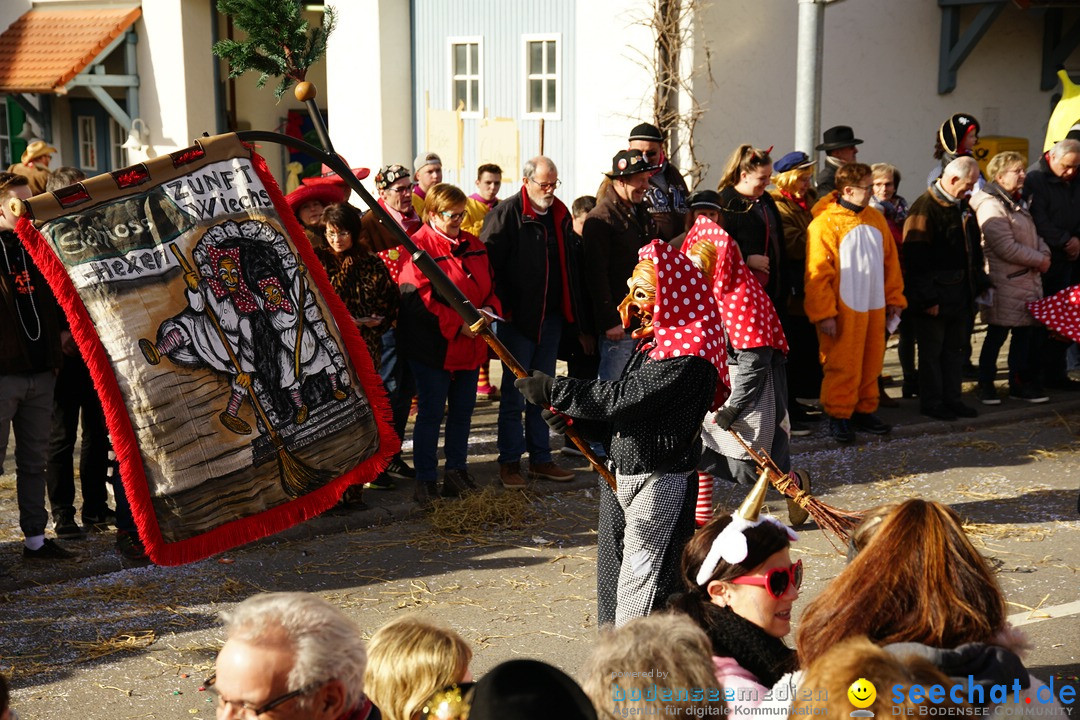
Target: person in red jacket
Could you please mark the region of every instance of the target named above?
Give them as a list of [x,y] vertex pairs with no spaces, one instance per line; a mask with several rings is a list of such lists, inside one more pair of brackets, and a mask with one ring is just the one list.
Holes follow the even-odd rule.
[[[418,414],[415,422],[413,455],[417,481],[414,499],[426,509],[437,494],[437,448],[444,407],[448,405],[444,438],[445,467],[443,497],[456,497],[475,486],[467,471],[467,452],[479,367],[487,360],[487,346],[433,290],[431,283],[410,258],[403,266],[398,279],[402,297],[397,330],[399,351],[408,359],[416,381],[418,401]],[[425,251],[438,263],[449,278],[476,307],[495,315],[502,311],[494,290],[494,277],[485,246],[474,236],[461,230],[466,204],[465,193],[453,185],[440,183],[429,188],[424,201],[424,226],[411,237],[418,248]]]

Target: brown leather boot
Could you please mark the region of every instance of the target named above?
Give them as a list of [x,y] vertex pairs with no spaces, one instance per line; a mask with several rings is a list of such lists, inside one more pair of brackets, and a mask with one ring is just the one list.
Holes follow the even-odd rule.
[[522,490],[526,488],[526,483],[521,471],[521,467],[520,462],[501,463],[499,474],[501,482],[504,488]]

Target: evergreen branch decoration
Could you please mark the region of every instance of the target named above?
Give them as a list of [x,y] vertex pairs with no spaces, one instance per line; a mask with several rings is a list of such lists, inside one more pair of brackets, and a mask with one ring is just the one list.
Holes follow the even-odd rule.
[[334,27],[335,15],[333,7],[325,5],[323,25],[312,27],[302,18],[303,4],[300,0],[217,0],[218,13],[232,17],[236,26],[248,36],[242,41],[227,39],[214,43],[213,52],[228,62],[230,67],[229,78],[235,78],[249,71],[261,73],[256,86],[262,88],[271,77],[281,77],[275,92],[275,98],[279,99],[293,83],[305,81],[307,69],[325,54],[328,38]]

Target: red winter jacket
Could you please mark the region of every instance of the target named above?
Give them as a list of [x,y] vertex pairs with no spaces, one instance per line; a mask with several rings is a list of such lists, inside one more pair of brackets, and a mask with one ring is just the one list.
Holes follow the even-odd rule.
[[[404,264],[398,279],[402,297],[396,333],[398,349],[406,357],[443,370],[476,370],[487,360],[487,345],[481,337],[469,338],[462,334],[463,319],[433,291],[430,281],[420,271],[410,257]],[[494,278],[484,245],[473,235],[461,230],[456,243],[427,224],[411,237],[418,248],[425,251],[435,260],[450,279],[477,308],[488,307],[500,315],[501,306],[494,292]]]

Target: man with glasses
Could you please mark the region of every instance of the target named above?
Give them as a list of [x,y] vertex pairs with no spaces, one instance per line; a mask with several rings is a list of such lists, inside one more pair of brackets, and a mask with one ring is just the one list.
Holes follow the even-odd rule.
[[991,286],[985,271],[980,232],[975,214],[969,208],[967,198],[980,176],[978,164],[972,157],[962,156],[948,164],[940,177],[911,206],[903,234],[903,271],[906,295],[914,318],[918,351],[918,393],[921,414],[940,420],[954,420],[958,417],[975,417],[978,411],[961,401],[963,349],[973,323],[976,297]]
[[[415,382],[408,364],[398,357],[395,331],[392,327],[382,337],[382,352],[380,372],[390,402],[395,432],[403,441],[412,399],[415,393]],[[374,178],[379,197],[378,203],[410,237],[424,225],[412,205],[412,180],[409,172],[401,163],[382,166]],[[373,212],[368,212],[361,218],[361,244],[379,256],[387,267],[391,279],[396,285],[403,265],[409,255],[400,244],[397,235],[381,223]],[[370,486],[375,489],[390,489],[394,480],[415,479],[415,472],[398,453],[379,477]]]
[[830,419],[830,433],[840,443],[854,442],[856,430],[882,435],[892,430],[875,415],[879,402],[878,378],[882,369],[887,325],[894,328],[906,303],[897,250],[885,217],[868,205],[872,192],[872,170],[867,164],[849,163],[836,170],[837,197],[809,225],[807,236],[804,307],[809,320],[816,325],[824,376],[819,400]]
[[[565,325],[574,323],[581,286],[568,260],[567,244],[572,232],[572,220],[569,210],[554,194],[559,185],[558,170],[550,158],[539,156],[524,163],[521,192],[495,206],[485,218],[480,238],[485,243],[495,278],[496,293],[500,299],[506,320],[496,323],[497,336],[527,370],[554,376],[559,345]],[[501,482],[505,488],[525,488],[525,480],[521,472],[520,458],[528,450],[530,477],[565,482],[572,480],[575,474],[553,463],[547,424],[540,415],[541,408],[526,403],[514,384],[514,375],[504,368],[498,422],[498,458]]]
[[227,639],[216,659],[215,674],[206,680],[205,687],[216,704],[217,718],[253,720],[269,714],[281,720],[379,720],[381,713],[364,694],[364,675],[367,657],[359,628],[336,608],[317,596],[301,592],[281,592],[254,595],[222,615]]
[[[649,177],[649,185],[644,198],[656,227],[657,237],[668,242],[685,231],[684,221],[688,208],[687,202],[689,191],[680,172],[665,155],[663,135],[657,127],[649,123],[641,123],[631,130],[628,140],[628,150],[640,150],[647,162],[655,168],[655,173]],[[601,199],[611,188],[611,179],[605,179],[597,192],[597,200]]]
[[[1050,269],[1042,275],[1044,296],[1048,297],[1080,281],[1080,183],[1077,170],[1080,166],[1080,140],[1066,139],[1058,142],[1029,168],[1023,186],[1023,197],[1030,205],[1030,210],[1039,235],[1051,248]],[[1080,382],[1070,379],[1066,373],[1066,350],[1070,343],[1049,338],[1044,344],[1044,386],[1064,390],[1080,390]]]

